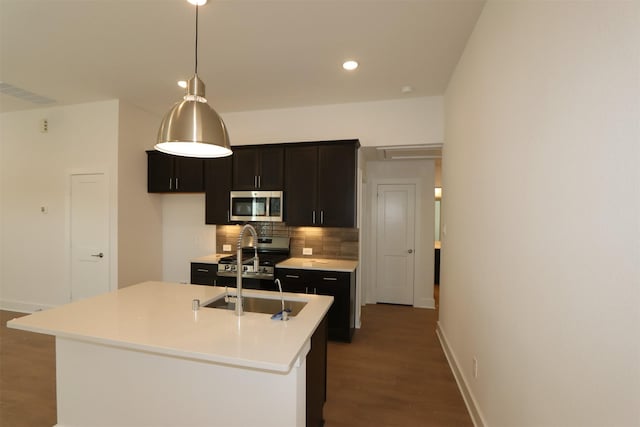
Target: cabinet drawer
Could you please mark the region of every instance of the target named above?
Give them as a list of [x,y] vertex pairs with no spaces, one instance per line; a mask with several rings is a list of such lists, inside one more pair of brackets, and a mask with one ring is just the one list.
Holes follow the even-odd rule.
[[217,275],[217,264],[199,263],[191,263],[191,277],[190,281],[192,284],[211,285],[216,285]]
[[276,269],[276,276],[281,282],[284,292],[291,292],[334,296],[334,301],[327,315],[329,336],[331,340],[350,341],[355,323],[355,277],[353,273],[318,270],[292,269]]

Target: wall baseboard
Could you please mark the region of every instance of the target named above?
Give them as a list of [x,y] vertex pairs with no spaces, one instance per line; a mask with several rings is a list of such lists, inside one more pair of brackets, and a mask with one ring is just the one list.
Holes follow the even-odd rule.
[[475,427],[488,427],[482,416],[478,406],[474,398],[462,372],[459,367],[460,366],[446,338],[446,336],[439,321],[437,324],[436,332],[446,357],[458,386],[461,392],[463,399],[472,419],[472,421]]
[[30,314],[35,312],[49,309],[55,306],[31,303],[19,301],[0,300],[0,310],[10,311]]

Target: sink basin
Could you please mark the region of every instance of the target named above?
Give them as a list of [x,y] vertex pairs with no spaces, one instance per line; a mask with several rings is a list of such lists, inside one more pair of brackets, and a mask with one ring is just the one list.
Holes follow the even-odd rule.
[[[243,305],[244,311],[251,312],[268,314],[272,315],[282,310],[282,303],[280,299],[272,299],[247,296],[243,296]],[[202,307],[235,310],[235,301],[225,302],[224,296],[221,297],[206,304]],[[295,316],[305,307],[306,302],[300,301],[284,300],[285,308],[291,310],[289,317]]]

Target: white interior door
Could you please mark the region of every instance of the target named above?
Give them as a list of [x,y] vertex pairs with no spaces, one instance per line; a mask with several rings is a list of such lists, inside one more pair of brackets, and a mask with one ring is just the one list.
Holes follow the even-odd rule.
[[97,295],[109,291],[109,264],[108,260],[109,248],[109,218],[108,187],[106,178],[104,174],[80,174],[71,176],[70,238],[71,244],[71,300],[77,300]]
[[409,184],[379,184],[377,190],[377,236],[376,249],[377,253],[376,272],[376,293],[378,302],[413,305],[414,301],[414,260],[415,226],[415,185]]

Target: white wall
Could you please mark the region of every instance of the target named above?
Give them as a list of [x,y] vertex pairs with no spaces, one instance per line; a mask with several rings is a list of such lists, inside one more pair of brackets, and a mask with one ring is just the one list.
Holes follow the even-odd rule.
[[363,268],[361,270],[366,276],[363,282],[367,288],[365,302],[370,303],[376,303],[376,270],[377,200],[377,184],[395,184],[416,183],[416,206],[415,241],[414,278],[415,282],[414,291],[414,307],[435,308],[435,302],[433,293],[434,283],[434,184],[435,165],[433,160],[403,160],[401,161],[378,161],[368,162],[366,166],[366,179],[368,192],[365,196],[365,210],[368,217],[367,228],[363,230],[362,237],[364,241],[365,251],[362,255]]
[[[254,111],[222,114],[229,131],[232,145],[241,145],[359,138],[362,146],[410,145],[441,143],[443,139],[443,97],[426,97],[376,102],[343,104],[297,108]],[[170,281],[187,281],[185,269],[186,256],[202,256],[215,251],[215,229],[210,233],[214,236],[212,242],[202,236],[205,231],[204,220],[199,219],[200,214],[204,219],[204,198],[191,198],[188,203],[183,203],[174,195],[163,195],[164,270],[163,279]],[[203,252],[203,247],[213,247],[209,252]],[[185,217],[189,219],[185,226]]]
[[443,97],[438,96],[363,103],[354,103],[284,109],[265,110],[223,114],[223,118],[229,130],[232,145],[237,145],[343,139],[359,139],[362,146],[373,146],[431,144],[443,142]]
[[162,198],[157,194],[147,193],[147,156],[145,150],[152,149],[158,131],[159,121],[157,117],[120,101],[119,106],[118,167],[118,288],[148,280],[162,280],[163,239],[162,234]]
[[[443,218],[447,228],[443,243],[439,325],[460,377],[476,406],[478,426],[608,426],[627,427],[640,425],[640,170],[639,3],[635,1],[553,2],[524,1],[516,2],[490,1],[485,7],[448,88],[445,99],[446,135],[443,163]],[[478,378],[472,376],[472,358],[478,359]]]
[[[69,204],[70,174],[80,172],[104,172],[108,176],[113,210],[111,214],[112,221],[116,218],[115,203],[115,178],[117,174],[116,165],[118,101],[102,102],[0,114],[2,154],[0,161],[2,222],[0,244],[0,307],[24,311],[58,305],[70,301],[69,258]],[[40,133],[40,121],[46,118],[50,124],[48,133]],[[112,250],[115,244],[115,231],[112,226],[111,235]],[[47,206],[48,214],[40,213],[40,206]],[[112,287],[116,277],[111,277]]]
[[215,233],[216,227],[212,225],[205,225],[204,194],[164,194],[162,198],[163,232],[163,264],[162,276],[165,281],[190,283],[190,263],[191,259],[215,253],[216,249],[216,238]]

